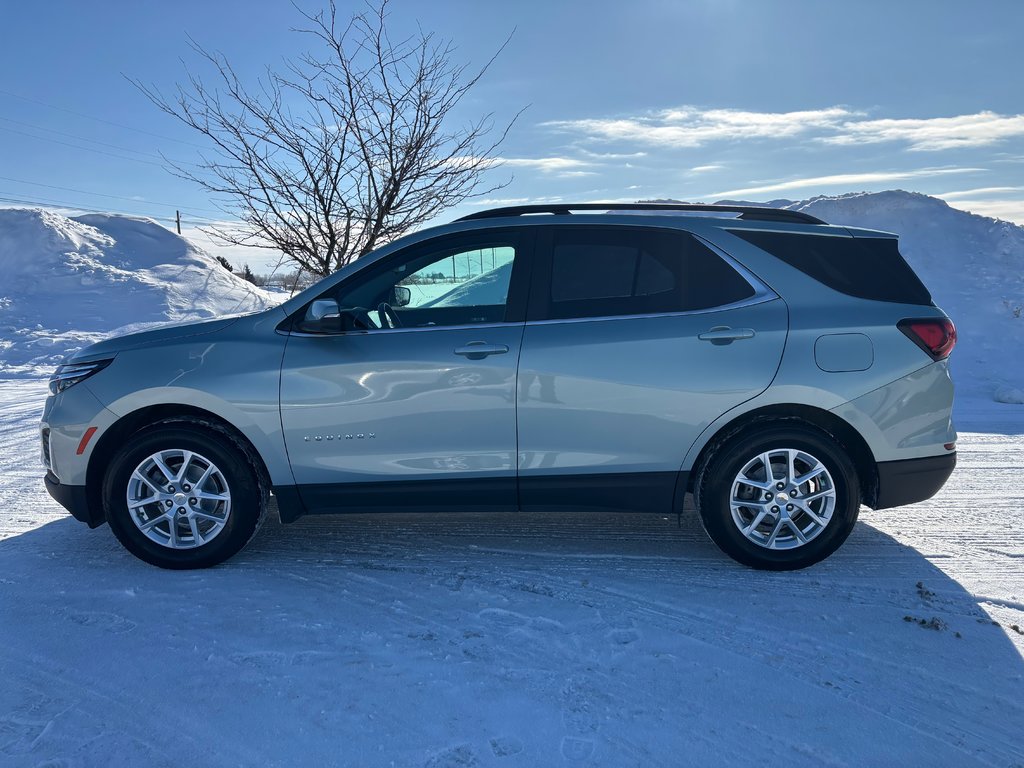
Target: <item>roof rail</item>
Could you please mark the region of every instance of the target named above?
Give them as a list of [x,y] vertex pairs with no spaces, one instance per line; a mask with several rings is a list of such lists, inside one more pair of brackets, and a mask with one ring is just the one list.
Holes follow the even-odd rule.
[[492,218],[513,217],[529,214],[547,213],[552,214],[567,215],[575,211],[593,210],[606,211],[686,211],[728,213],[738,213],[740,219],[749,220],[789,222],[812,224],[826,224],[826,222],[808,214],[798,211],[760,206],[744,206],[721,204],[656,203],[556,203],[513,206],[490,209],[476,212],[460,218],[456,221],[468,221]]

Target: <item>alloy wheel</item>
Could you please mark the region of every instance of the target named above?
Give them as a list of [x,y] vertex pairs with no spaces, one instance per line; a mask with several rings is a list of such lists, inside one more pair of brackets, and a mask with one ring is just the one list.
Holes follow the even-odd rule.
[[126,498],[131,519],[141,532],[151,540],[169,549],[192,549],[209,543],[223,531],[231,511],[231,493],[224,475],[212,461],[198,453],[182,449],[169,449],[153,453],[138,464],[129,479]]
[[836,488],[831,474],[821,461],[806,451],[792,448],[779,448],[763,452],[748,460],[734,478],[731,488],[730,505],[733,522],[744,536],[754,544],[772,550],[794,549],[803,546],[821,534],[829,524],[836,507]]

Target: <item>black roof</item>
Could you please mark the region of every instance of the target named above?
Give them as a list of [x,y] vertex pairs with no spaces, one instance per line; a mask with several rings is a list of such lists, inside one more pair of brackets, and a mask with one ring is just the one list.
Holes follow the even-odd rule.
[[757,206],[675,203],[557,203],[526,205],[496,208],[481,211],[462,217],[457,221],[465,221],[546,213],[551,214],[567,215],[575,211],[679,211],[725,213],[739,213],[737,218],[747,220],[801,223],[808,224],[826,224],[826,222],[803,212],[776,208]]

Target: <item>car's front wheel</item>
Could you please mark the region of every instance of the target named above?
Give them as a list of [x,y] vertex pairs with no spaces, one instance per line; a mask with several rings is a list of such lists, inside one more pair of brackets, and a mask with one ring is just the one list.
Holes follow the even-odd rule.
[[725,553],[747,566],[771,570],[791,570],[807,567],[829,556],[847,539],[856,522],[859,510],[860,492],[856,469],[843,447],[832,437],[812,427],[799,424],[779,426],[765,425],[738,433],[721,444],[699,470],[695,483],[695,498],[706,532]]
[[103,501],[108,522],[120,542],[140,559],[163,568],[186,569],[209,567],[224,561],[245,546],[259,528],[267,507],[267,493],[248,454],[232,435],[210,423],[168,420],[134,434],[110,462],[103,486]]

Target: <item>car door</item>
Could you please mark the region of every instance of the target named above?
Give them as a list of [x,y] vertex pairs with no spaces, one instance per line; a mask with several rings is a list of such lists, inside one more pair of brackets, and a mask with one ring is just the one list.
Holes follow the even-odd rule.
[[603,225],[550,225],[539,235],[533,285],[519,368],[518,405],[520,501],[522,508],[585,507],[670,510],[683,458],[699,434],[718,416],[765,390],[778,370],[787,332],[788,315],[784,302],[738,264],[687,232],[670,228]]
[[479,506],[513,509],[516,505],[516,466],[515,377],[523,330],[532,241],[530,228],[521,227],[442,236],[403,250],[351,276],[319,299],[336,302],[341,317],[334,332],[303,332],[301,324],[292,327],[285,351],[281,380],[281,417],[285,440],[296,483],[308,511],[341,511],[380,507],[427,509]]

